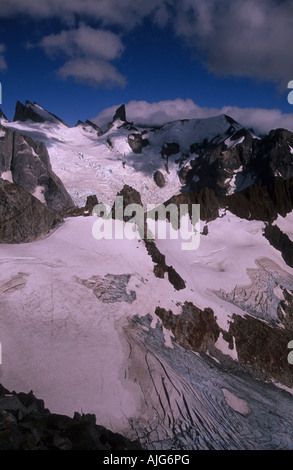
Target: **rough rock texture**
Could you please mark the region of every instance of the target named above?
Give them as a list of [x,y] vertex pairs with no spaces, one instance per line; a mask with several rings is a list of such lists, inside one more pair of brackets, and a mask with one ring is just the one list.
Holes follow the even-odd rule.
[[164,327],[173,333],[174,341],[188,349],[197,352],[207,352],[216,357],[219,353],[215,345],[221,333],[228,346],[232,351],[235,347],[238,357],[238,363],[226,361],[228,365],[235,369],[237,363],[239,370],[244,370],[257,379],[266,380],[275,380],[287,386],[292,387],[293,381],[293,370],[287,359],[288,351],[287,345],[292,338],[292,330],[281,328],[249,315],[242,316],[234,314],[227,331],[220,328],[213,310],[209,308],[200,309],[190,302],[184,302],[181,314],[176,315],[170,310],[160,307],[156,308],[155,313],[161,320]]
[[26,100],[25,105],[18,101],[17,100],[14,117],[13,121],[23,121],[30,120],[37,123],[40,123],[48,121],[54,123],[59,122],[67,126],[65,122],[55,115],[46,111],[46,118],[43,117],[41,111],[40,113],[36,103],[32,103],[28,100]]
[[4,180],[0,178],[0,243],[20,243],[32,241],[46,234],[51,230],[61,224],[62,220],[61,216],[54,211],[48,208],[37,199],[17,185]]
[[176,290],[183,290],[186,286],[185,281],[181,277],[176,271],[173,266],[168,266],[165,261],[165,256],[158,249],[154,241],[152,240],[145,240],[145,243],[148,254],[151,256],[153,262],[155,263],[154,270],[153,270],[156,277],[160,278],[164,278],[165,273],[168,272],[168,278],[169,282],[173,285]]
[[97,425],[95,416],[90,414],[83,414],[75,413],[73,418],[64,415],[52,414],[49,410],[45,408],[43,401],[35,397],[32,391],[28,394],[22,393],[10,392],[0,385],[0,450],[141,450],[140,444],[129,440],[119,434],[114,433],[101,426]]
[[160,170],[156,170],[154,174],[154,180],[158,187],[162,188],[163,187],[166,185],[166,181],[164,176]]
[[123,103],[116,111],[114,116],[113,117],[113,122],[117,120],[120,120],[126,122],[126,111],[125,106]]
[[195,154],[196,158],[192,162],[191,168],[186,174],[180,173],[189,188],[197,192],[206,187],[213,189],[217,196],[224,196],[247,188],[253,184],[267,185],[279,178],[287,179],[293,177],[293,163],[291,150],[293,146],[293,133],[284,129],[277,129],[272,131],[266,136],[257,140],[248,130],[242,129],[235,133],[227,140],[219,143],[209,142],[196,143],[190,147],[190,153]]
[[288,236],[281,231],[279,227],[269,224],[265,228],[264,232],[264,236],[265,236],[272,246],[280,251],[284,260],[288,266],[293,267],[293,243]]
[[[140,206],[143,206],[141,198],[140,193],[129,185],[125,184],[122,189],[116,196],[124,197],[123,198],[123,214],[126,207],[127,206],[131,204],[136,204]],[[123,219],[125,222],[129,221],[132,217],[132,215],[128,216],[129,215],[123,215]],[[115,218],[115,210],[116,206],[114,202],[112,209],[113,218]],[[119,215],[117,211],[116,218],[118,214]]]
[[136,133],[132,133],[128,135],[128,143],[133,152],[137,154],[141,154],[142,153],[142,149],[148,145],[149,143],[148,139],[144,138],[142,134],[137,132]]
[[292,333],[281,328],[275,327],[259,319],[254,318],[249,315],[242,316],[234,314],[229,329],[229,333],[233,336],[238,357],[239,362],[247,365],[253,374],[264,380],[272,378],[290,387],[293,385],[293,370],[287,359],[288,351],[287,345],[292,338]]
[[171,310],[167,311],[163,308],[157,307],[155,311],[156,315],[161,319],[164,327],[172,331],[176,341],[183,346],[194,351],[206,351],[208,342],[209,340],[214,344],[217,340],[219,336],[220,330],[213,313],[212,309],[208,308],[204,309],[203,311],[195,306],[190,302],[185,302],[182,308],[182,313],[179,315],[174,315]]
[[40,142],[11,130],[0,125],[0,130],[3,135],[0,138],[0,175],[9,173],[14,183],[18,185],[31,194],[38,197],[50,208],[56,210],[63,210],[73,206],[73,203],[62,182],[52,170],[47,149],[44,143]]
[[102,131],[96,124],[89,120],[87,120],[84,122],[80,120],[79,119],[75,127],[80,126],[85,130],[87,131],[89,129],[87,129],[88,127],[92,128],[97,132],[97,136],[101,136],[103,132]]

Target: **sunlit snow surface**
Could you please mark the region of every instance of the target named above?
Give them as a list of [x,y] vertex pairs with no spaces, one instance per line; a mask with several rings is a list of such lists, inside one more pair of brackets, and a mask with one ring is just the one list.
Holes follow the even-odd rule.
[[[84,205],[88,195],[96,194],[100,202],[112,205],[115,197],[126,183],[140,192],[143,204],[158,204],[167,200],[172,196],[180,191],[182,186],[178,176],[178,157],[190,151],[190,145],[196,142],[201,142],[205,139],[217,141],[224,136],[230,125],[224,115],[211,118],[177,121],[167,124],[156,130],[149,129],[143,136],[150,144],[142,149],[142,154],[133,153],[128,143],[128,137],[131,131],[123,126],[123,122],[119,120],[113,122],[113,127],[100,137],[91,125],[80,125],[70,128],[60,122],[56,119],[50,118],[52,122],[36,123],[28,120],[24,122],[8,122],[2,118],[1,124],[45,143],[48,150],[53,170],[62,181],[75,203],[80,206]],[[163,144],[175,142],[180,145],[180,154],[170,156],[166,167],[166,159],[162,158],[161,153]],[[164,175],[166,182],[166,187],[158,188],[153,178],[155,170],[160,170]],[[45,118],[48,113],[41,108],[35,110],[42,116],[43,111]],[[236,129],[242,127],[235,123]],[[138,128],[138,132],[145,131]],[[185,166],[189,163],[186,159]]]
[[[96,218],[91,216],[67,219],[62,226],[43,239],[32,243],[16,245],[0,245],[0,340],[2,348],[2,364],[0,368],[0,381],[7,389],[26,392],[33,391],[51,411],[72,416],[75,411],[96,414],[97,423],[131,438],[137,438],[150,449],[293,449],[293,398],[291,389],[253,379],[237,369],[237,350],[229,348],[221,334],[215,346],[229,359],[229,370],[215,357],[192,352],[178,345],[154,312],[158,306],[180,315],[184,302],[191,302],[200,309],[213,308],[219,327],[226,331],[233,314],[244,315],[248,312],[265,321],[276,321],[276,306],[282,296],[282,288],[293,289],[293,270],[286,265],[279,251],[271,247],[263,234],[264,224],[259,221],[246,221],[224,212],[217,220],[208,223],[208,235],[202,235],[198,250],[183,251],[180,240],[156,239],[157,247],[187,284],[185,289],[176,291],[166,277],[162,279],[154,277],[153,264],[142,240],[97,240],[93,237],[92,228]],[[177,155],[169,157],[167,170],[160,152],[165,141],[180,143],[182,153],[195,141],[208,136],[211,140],[224,133],[229,124],[223,116],[206,120],[193,120],[167,124],[155,132],[150,130],[146,135],[151,145],[144,148],[141,154],[133,154],[127,140],[129,130],[119,127],[122,123],[118,121],[107,133],[99,137],[91,126],[67,127],[56,120],[44,123],[1,122],[6,126],[44,142],[47,146],[53,170],[60,177],[76,204],[83,206],[89,194],[96,194],[99,201],[111,205],[117,193],[127,184],[140,191],[144,204],[161,203],[180,191]],[[285,217],[274,222],[292,238],[292,213]],[[152,175],[158,169],[162,170],[167,182],[165,188],[157,188]],[[258,300],[259,289],[263,289],[262,301]],[[42,188],[38,188],[38,197],[42,198]]]
[[[220,291],[230,292],[237,285],[250,286],[251,282],[246,269],[258,269],[257,259],[264,263],[269,255],[277,276],[287,275],[292,280],[293,269],[287,268],[277,250],[272,257],[271,247],[261,233],[263,223],[242,221],[228,214],[209,224],[209,236],[202,236],[199,250],[185,252],[181,250],[179,240],[156,240],[158,247],[166,256],[166,262],[173,265],[186,282],[187,288],[177,292],[167,279],[157,279],[153,273],[153,265],[142,240],[97,240],[91,235],[95,217],[67,219],[61,227],[44,239],[28,244],[0,246],[0,297],[2,358],[1,381],[8,389],[19,391],[32,391],[45,400],[45,405],[53,412],[71,415],[76,411],[95,414],[98,423],[132,438],[140,437],[142,443],[149,448],[168,449],[250,449],[293,448],[292,423],[293,416],[291,395],[272,384],[266,384],[233,370],[226,372],[219,362],[208,356],[190,352],[172,341],[172,335],[163,328],[154,312],[157,305],[172,310],[175,315],[181,312],[180,305],[189,300],[201,308],[208,306],[214,309],[220,326],[226,329],[232,313],[245,314],[244,310],[221,297]],[[216,346],[237,360],[236,350],[228,352],[226,342],[220,339]]]

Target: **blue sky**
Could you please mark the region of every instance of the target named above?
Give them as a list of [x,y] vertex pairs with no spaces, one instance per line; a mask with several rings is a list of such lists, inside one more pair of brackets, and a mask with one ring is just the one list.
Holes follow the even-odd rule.
[[293,77],[293,7],[292,0],[147,0],[28,0],[0,0],[0,79],[2,86],[2,110],[12,121],[16,102],[35,101],[73,126],[78,121],[97,117],[97,121],[104,125],[117,105],[125,102],[132,120],[168,120],[187,117],[204,117],[225,111],[245,124],[262,128],[283,127],[293,128],[293,107],[287,101],[287,84]]

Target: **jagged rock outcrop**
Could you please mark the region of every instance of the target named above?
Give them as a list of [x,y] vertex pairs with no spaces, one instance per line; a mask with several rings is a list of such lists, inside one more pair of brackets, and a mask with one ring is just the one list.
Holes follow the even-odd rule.
[[49,122],[56,123],[61,123],[68,127],[66,123],[61,119],[57,116],[45,110],[35,102],[33,104],[27,99],[24,106],[20,101],[17,101],[13,121],[20,121],[25,122],[26,120],[30,120],[37,123]]
[[[144,207],[143,206],[140,193],[135,189],[129,185],[125,184],[121,190],[116,196],[121,197],[123,197],[123,220],[126,222],[130,220],[135,214],[128,216],[130,215],[124,215],[124,211],[126,207],[127,206],[131,204],[136,204],[142,207]],[[115,202],[112,208],[112,210],[113,218],[117,218],[121,220],[120,215],[120,211],[116,210],[116,202]]]
[[0,118],[5,119],[7,122],[8,120],[8,119],[1,109],[0,110]]
[[43,236],[62,223],[62,219],[60,215],[47,207],[29,193],[22,189],[21,187],[0,178],[0,243],[20,243],[29,242]]
[[182,313],[179,315],[174,315],[172,311],[159,307],[156,308],[155,313],[162,321],[163,326],[172,332],[176,341],[183,346],[194,351],[207,351],[208,342],[215,343],[219,337],[220,329],[215,318],[214,313],[209,307],[202,310],[197,307],[190,302],[185,302],[182,307]]
[[213,189],[217,196],[225,196],[242,190],[249,187],[253,184],[268,185],[278,178],[288,179],[293,177],[293,161],[292,157],[293,141],[293,133],[284,129],[275,129],[262,138],[257,138],[246,129],[240,129],[227,139],[219,143],[205,141],[194,144],[190,147],[190,153],[196,155],[191,164],[191,168],[185,172],[181,169],[181,176],[189,188],[197,192],[206,187]]
[[262,380],[276,380],[285,385],[292,386],[293,382],[293,370],[287,359],[288,351],[288,343],[292,337],[292,331],[273,325],[249,315],[241,316],[233,313],[227,332],[219,327],[215,314],[211,308],[200,309],[190,302],[184,302],[181,313],[176,315],[170,310],[160,307],[155,308],[155,313],[161,320],[164,327],[173,333],[174,341],[188,349],[197,352],[212,353],[216,358],[218,353],[215,346],[221,333],[231,351],[235,348],[238,356],[237,364],[227,360],[227,366],[248,372],[252,376]]
[[264,228],[264,235],[273,247],[280,251],[284,260],[288,266],[293,267],[293,243],[288,236],[280,230],[278,226],[269,224]]
[[176,290],[183,290],[186,286],[185,282],[180,275],[176,271],[173,266],[169,266],[166,264],[165,257],[159,250],[153,240],[144,240],[148,254],[151,256],[152,260],[155,264],[153,271],[156,277],[160,278],[164,278],[165,273],[167,273],[169,282],[171,283]]
[[293,370],[287,359],[288,351],[288,344],[292,337],[292,332],[270,325],[266,322],[248,315],[242,316],[234,314],[229,327],[229,333],[234,339],[236,349],[239,363],[245,364],[252,373],[263,380],[274,379],[288,386],[292,387],[293,383]]
[[45,406],[43,400],[36,398],[32,391],[28,393],[17,393],[13,391],[12,393],[0,385],[0,450],[124,450],[140,450],[142,449],[138,441],[131,441],[118,433],[114,433],[101,426],[97,425],[95,415],[74,413],[73,418],[63,415],[51,413]]
[[48,208],[59,211],[67,209],[73,206],[72,200],[65,188],[62,182],[52,170],[50,161],[47,149],[44,143],[35,140],[30,137],[22,135],[15,131],[0,125],[0,130],[1,134],[0,141],[0,176],[9,179],[31,194],[37,197],[46,204]]
[[146,138],[145,139],[141,133],[136,132],[128,135],[128,143],[132,151],[137,154],[141,154],[142,153],[142,149],[148,145],[150,143],[149,142]]
[[87,120],[84,122],[80,120],[79,119],[75,127],[80,126],[86,131],[89,130],[86,128],[94,129],[96,132],[98,137],[99,136],[103,133],[99,126],[92,122],[93,121]]
[[120,120],[126,122],[126,111],[125,106],[123,103],[122,105],[118,107],[113,117],[113,122],[117,120]]

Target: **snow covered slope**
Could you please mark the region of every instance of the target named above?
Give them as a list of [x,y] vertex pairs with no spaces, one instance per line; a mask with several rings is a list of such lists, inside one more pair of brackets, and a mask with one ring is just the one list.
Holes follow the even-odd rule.
[[[138,438],[149,449],[252,449],[293,448],[292,419],[292,375],[287,374],[287,385],[273,377],[274,368],[267,374],[265,383],[261,372],[250,373],[249,364],[240,363],[238,355],[241,349],[236,332],[231,336],[233,347],[227,339],[227,333],[235,315],[244,318],[248,311],[273,326],[276,303],[281,301],[285,289],[293,290],[293,270],[286,266],[279,252],[273,249],[262,235],[262,223],[243,221],[228,213],[222,218],[208,224],[210,233],[202,239],[199,249],[193,252],[182,252],[179,240],[156,240],[157,246],[186,282],[186,288],[177,291],[166,277],[161,279],[154,276],[152,261],[142,240],[96,240],[91,233],[96,217],[80,217],[66,220],[62,227],[44,239],[28,244],[0,246],[0,285],[1,339],[3,354],[0,380],[7,388],[25,392],[32,389],[36,395],[43,398],[47,407],[53,412],[71,415],[76,411],[95,414],[98,423],[132,438]],[[208,307],[213,309],[220,332],[214,344],[208,341],[209,331],[204,332],[201,352],[182,345],[177,324],[174,333],[158,315],[158,307],[179,317],[187,304],[202,310]],[[255,279],[269,287],[260,303]],[[285,349],[282,368],[288,367]],[[262,346],[271,340],[267,336]]]
[[[293,369],[288,360],[288,342],[293,339],[293,279],[291,189],[289,178],[282,187],[275,185],[271,200],[265,190],[257,188],[236,198],[227,206],[212,207],[214,217],[202,217],[200,224],[200,243],[197,249],[183,251],[181,238],[160,237],[157,229],[164,221],[157,221],[152,242],[131,237],[129,229],[121,238],[96,239],[93,229],[101,218],[92,216],[66,218],[62,225],[42,239],[26,244],[0,244],[0,341],[2,349],[1,382],[7,389],[33,393],[44,400],[50,411],[72,416],[75,411],[95,414],[98,423],[131,439],[138,439],[147,449],[293,449],[292,415]],[[157,129],[139,130],[117,116],[104,134],[88,122],[70,128],[60,121],[41,120],[38,113],[44,114],[36,105],[26,104],[35,118],[9,122],[3,118],[0,124],[46,143],[53,168],[76,203],[83,206],[88,195],[96,194],[100,202],[112,205],[116,194],[127,184],[139,191],[144,205],[184,197],[181,169],[203,156],[202,151],[207,148],[211,151],[203,157],[213,165],[221,153],[222,177],[236,154],[229,176],[239,167],[238,158],[242,151],[250,153],[250,143],[258,140],[225,115],[203,120],[176,121]],[[220,202],[212,189],[202,193],[203,209]],[[285,138],[286,149],[293,138],[281,132],[270,136],[279,148],[279,138]],[[130,224],[110,220],[110,225],[123,231]],[[280,215],[276,208],[281,206],[284,193],[288,204]],[[275,207],[270,211],[258,211],[264,202]],[[236,215],[235,205],[243,205],[243,216]],[[161,171],[160,188],[155,181],[154,172]],[[221,151],[223,142],[228,155]]]
[[[129,123],[116,118],[110,125],[106,132],[101,135],[94,126],[87,123],[80,123],[76,126],[70,128],[58,118],[54,117],[39,105],[28,102],[26,108],[33,111],[34,115],[40,116],[37,120],[26,119],[9,122],[2,117],[1,121],[2,125],[45,143],[49,153],[53,171],[62,181],[73,200],[78,206],[83,206],[88,195],[96,194],[99,201],[112,205],[116,194],[127,184],[133,187],[141,193],[143,204],[161,203],[180,191],[183,184],[178,175],[179,169],[184,167],[189,168],[190,161],[195,155],[187,157],[191,145],[205,140],[214,143],[223,142],[233,136],[242,126],[224,115],[212,118],[177,121],[163,126],[159,129],[147,130],[135,128]],[[146,142],[139,153],[133,151],[130,141],[138,136]],[[165,186],[159,188],[154,180],[154,174],[159,169],[165,180]],[[176,143],[175,149],[168,156],[168,145]]]

